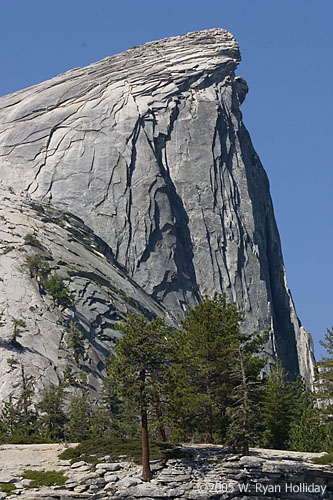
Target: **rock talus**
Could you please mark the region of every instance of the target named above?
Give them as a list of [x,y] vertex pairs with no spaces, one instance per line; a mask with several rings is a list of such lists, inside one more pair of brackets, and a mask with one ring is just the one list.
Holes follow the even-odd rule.
[[[222,29],[212,29],[148,43],[82,68],[77,68],[45,82],[0,99],[0,173],[2,186],[42,204],[50,204],[59,210],[80,218],[88,230],[105,245],[113,261],[140,294],[138,304],[150,300],[150,311],[165,310],[174,321],[187,307],[196,305],[203,295],[224,292],[246,313],[244,328],[248,331],[271,329],[266,351],[271,360],[278,354],[292,378],[300,372],[309,383],[313,378],[314,366],[311,339],[298,320],[286,280],[279,236],[275,221],[267,177],[242,121],[241,106],[248,89],[245,81],[234,74],[241,57],[237,43],[230,33]],[[82,281],[78,294],[89,289]],[[95,336],[94,327],[90,327],[89,336]],[[101,312],[100,325],[106,321]]]

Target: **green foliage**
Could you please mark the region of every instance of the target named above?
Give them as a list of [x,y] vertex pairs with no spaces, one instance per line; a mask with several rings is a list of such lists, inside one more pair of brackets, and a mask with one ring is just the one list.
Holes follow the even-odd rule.
[[52,471],[47,471],[25,470],[22,476],[25,480],[26,479],[32,480],[28,488],[38,488],[44,486],[51,486],[64,485],[68,478],[69,477],[65,476],[63,471],[58,471],[50,470]]
[[16,489],[16,488],[15,484],[10,483],[6,483],[0,482],[0,490],[1,492],[10,493]]
[[117,384],[117,394],[120,400],[130,407],[135,408],[140,412],[141,420],[142,444],[142,476],[144,481],[149,481],[152,476],[149,463],[148,415],[151,411],[155,412],[161,435],[166,438],[162,421],[161,398],[163,390],[165,376],[168,370],[168,359],[167,338],[170,332],[170,328],[162,318],[156,318],[149,322],[147,318],[134,314],[130,314],[125,322],[119,323],[118,328],[125,335],[117,343],[114,354],[110,359],[109,368],[109,374]]
[[8,400],[4,401],[2,411],[0,417],[0,435],[3,437],[12,435],[18,432],[20,425],[20,413],[18,405],[14,400],[12,396],[9,396]]
[[0,436],[0,443],[3,444],[38,444],[53,443],[58,442],[44,436],[41,436],[37,434],[26,435],[22,434],[21,434],[19,430],[16,434],[10,435],[5,436],[3,435]]
[[117,385],[115,380],[107,373],[103,380],[98,399],[95,406],[95,411],[92,419],[90,431],[92,437],[101,438],[107,435],[111,435],[118,438],[125,437],[133,438],[137,435],[139,424],[136,409],[131,407],[117,396]]
[[316,457],[311,459],[312,462],[319,465],[333,465],[333,452],[330,452],[320,457]]
[[325,341],[320,341],[320,344],[326,349],[328,356],[323,356],[321,361],[317,363],[319,372],[317,377],[315,394],[321,411],[321,416],[324,421],[331,421],[333,413],[333,403],[332,405],[333,397],[333,327],[330,331],[329,328],[325,336]]
[[63,375],[63,386],[67,387],[68,386],[74,385],[78,382],[73,374],[73,373],[71,365],[68,363],[67,362]]
[[294,388],[292,415],[289,431],[289,449],[296,451],[313,452],[319,452],[323,450],[323,444],[325,437],[325,431],[324,427],[320,421],[319,412],[315,405],[315,400],[314,396],[308,388],[301,376],[298,376]]
[[182,330],[174,332],[170,340],[173,345],[174,357],[173,367],[168,378],[171,393],[170,397],[169,412],[173,417],[173,427],[178,433],[178,437],[188,437],[199,431],[202,440],[213,442],[213,432],[217,429],[220,417],[224,412],[227,405],[227,400],[232,386],[230,376],[235,351],[239,343],[239,325],[243,318],[242,313],[237,310],[236,304],[228,304],[225,295],[215,294],[211,300],[207,296],[195,309],[189,309],[188,314],[182,322]]
[[23,319],[20,319],[12,318],[12,322],[14,326],[13,329],[13,338],[11,342],[13,343],[17,343],[17,338],[21,337],[22,336],[21,334],[23,330],[21,330],[21,328],[25,329],[27,325]]
[[26,258],[26,263],[30,274],[30,278],[39,279],[43,282],[47,277],[51,271],[48,263],[45,258],[37,254],[32,255],[28,255]]
[[262,404],[262,422],[264,427],[263,438],[263,446],[268,448],[279,449],[287,449],[289,434],[289,427],[292,419],[293,411],[293,388],[291,383],[286,380],[286,373],[282,366],[281,360],[277,360],[276,364],[271,373],[266,379],[265,388]]
[[69,290],[68,286],[64,283],[64,279],[54,272],[51,276],[44,281],[44,285],[47,292],[53,299],[55,303],[58,307],[67,308],[71,307],[74,302],[74,294]]
[[149,322],[147,318],[134,314],[130,314],[125,322],[119,324],[118,329],[125,335],[118,340],[114,351],[115,355],[111,356],[108,365],[108,373],[117,383],[116,388],[119,398],[124,401],[139,409],[143,408],[147,409],[153,406],[154,402],[154,391],[161,388],[162,371],[166,373],[168,366],[166,340],[170,332],[170,328],[161,318],[157,318]]
[[76,322],[71,321],[70,328],[66,331],[68,331],[69,335],[68,347],[73,350],[74,358],[78,367],[81,359],[84,357],[85,352],[84,339],[82,333],[79,328]]
[[25,244],[41,249],[43,248],[42,245],[35,235],[36,234],[29,233],[24,236],[24,238]]
[[67,414],[68,421],[67,426],[66,432],[66,436],[70,441],[75,442],[79,442],[88,439],[90,436],[90,428],[92,420],[93,412],[93,408],[92,404],[89,400],[86,393],[83,391],[78,392],[80,393],[75,394],[70,403]]
[[5,440],[11,436],[28,436],[34,432],[35,428],[34,428],[36,417],[33,407],[32,400],[32,389],[33,379],[26,377],[24,367],[25,366],[21,365],[21,390],[18,396],[14,400],[13,396],[9,396],[8,400],[4,402],[0,418],[0,432],[1,438]]
[[265,364],[265,360],[258,356],[263,350],[264,343],[267,339],[268,331],[262,335],[255,332],[251,335],[239,334],[238,339],[238,346],[235,351],[233,356],[234,360],[230,373],[230,378],[234,385],[231,393],[230,404],[226,412],[229,419],[229,424],[227,430],[227,443],[232,445],[238,451],[242,451],[243,455],[248,455],[249,451],[249,444],[253,445],[257,444],[259,439],[260,405],[263,388],[260,374]]
[[64,399],[64,387],[52,385],[48,388],[45,388],[42,394],[42,398],[38,406],[38,408],[41,413],[38,422],[41,435],[53,440],[61,440],[65,438],[65,426],[67,423],[68,419],[63,409]]
[[7,363],[12,371],[14,369],[17,367],[18,363],[18,361],[14,358],[7,358]]
[[[122,438],[106,437],[108,438],[92,439],[84,441],[74,448],[68,448],[59,455],[59,459],[76,461],[79,459],[92,463],[96,463],[102,457],[106,455],[110,455],[110,461],[117,460],[120,456],[125,456],[132,460],[137,464],[141,463],[141,439]],[[156,441],[150,441],[150,456],[151,460],[158,460],[167,458],[171,458],[172,452],[175,448],[175,445],[168,443],[164,443]],[[175,454],[179,453],[178,449],[176,447]]]

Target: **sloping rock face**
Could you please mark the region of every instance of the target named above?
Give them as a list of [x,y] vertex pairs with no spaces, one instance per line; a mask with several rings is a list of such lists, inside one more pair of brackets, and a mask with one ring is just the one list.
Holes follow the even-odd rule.
[[[35,397],[39,398],[42,389],[51,383],[57,385],[64,380],[66,369],[71,371],[72,388],[82,385],[94,395],[99,388],[105,366],[105,358],[110,352],[119,333],[114,324],[125,318],[130,311],[152,318],[167,312],[153,300],[114,262],[110,248],[92,233],[78,218],[48,206],[43,206],[28,199],[0,189],[0,344],[0,402],[10,397],[19,398],[24,384],[33,384]],[[52,272],[60,275],[73,295],[75,308],[58,307],[40,282],[31,277],[26,261],[29,256],[38,256],[47,262]],[[80,355],[76,357],[70,330],[74,321],[81,333]],[[33,233],[40,246],[27,245],[24,237]],[[15,336],[15,322],[17,332]]]
[[246,82],[234,73],[240,59],[238,46],[233,36],[223,29],[213,29],[149,43],[108,58],[82,69],[78,68],[43,83],[2,98],[0,102],[0,168],[2,184],[81,218],[86,226],[107,245],[114,260],[155,303],[166,309],[173,318],[183,314],[186,307],[196,305],[204,294],[223,292],[245,312],[244,328],[248,331],[270,329],[271,334],[265,350],[270,357],[279,356],[292,378],[300,372],[310,382],[314,369],[310,335],[300,326],[286,282],[281,248],[270,196],[268,180],[242,121],[240,106],[247,92]]

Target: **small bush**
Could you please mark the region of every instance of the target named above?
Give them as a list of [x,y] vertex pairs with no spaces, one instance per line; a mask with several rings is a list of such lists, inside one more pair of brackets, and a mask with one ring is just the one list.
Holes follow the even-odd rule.
[[31,233],[29,233],[24,236],[24,238],[25,244],[38,248],[42,249],[42,245],[35,235]]
[[58,307],[62,306],[63,308],[70,307],[74,301],[73,294],[65,284],[63,278],[59,276],[55,271],[44,283],[45,288],[48,294],[51,296]]
[[15,485],[11,483],[6,483],[0,482],[0,491],[2,492],[9,493],[16,489]]
[[0,444],[51,444],[57,442],[47,437],[39,436],[41,435],[29,435],[11,434],[13,435],[0,436]]
[[21,337],[22,330],[19,329],[21,328],[25,329],[27,325],[23,319],[20,319],[12,318],[12,322],[14,326],[14,338]]
[[333,465],[333,452],[330,452],[320,457],[316,457],[311,459],[311,461],[317,464],[322,465]]
[[45,258],[39,255],[31,255],[26,257],[26,262],[28,269],[30,273],[30,277],[37,279],[37,278],[41,278],[42,280],[46,279],[50,272],[51,271],[49,265],[46,261]]
[[[59,455],[59,458],[75,461],[79,459],[92,463],[97,463],[100,458],[106,455],[110,455],[110,460],[116,460],[123,454],[136,463],[141,464],[142,452],[141,443],[141,439],[119,438],[111,438],[92,439],[84,441],[74,448],[69,448]],[[171,458],[185,457],[184,452],[180,449],[175,447],[175,445],[170,443],[150,441],[150,460],[165,460]],[[186,459],[190,456],[187,452]]]
[[64,485],[68,478],[62,471],[43,471],[27,470],[23,472],[22,478],[32,480],[28,488],[37,488],[43,486],[49,486]]

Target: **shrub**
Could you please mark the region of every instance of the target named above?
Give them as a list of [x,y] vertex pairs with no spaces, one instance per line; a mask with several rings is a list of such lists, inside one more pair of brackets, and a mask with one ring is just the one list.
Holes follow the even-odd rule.
[[42,245],[35,235],[31,233],[27,233],[24,238],[25,244],[38,248],[42,249]]
[[22,478],[32,480],[28,488],[37,488],[43,486],[49,486],[64,485],[68,478],[68,477],[64,475],[63,471],[55,471],[53,470],[49,471],[45,471],[27,470],[23,473]]
[[22,330],[19,329],[21,328],[26,328],[26,324],[24,320],[22,319],[11,318],[14,326],[14,337],[16,338],[21,336]]
[[64,308],[72,306],[74,301],[73,293],[69,289],[65,284],[63,278],[59,276],[55,271],[44,283],[45,288],[48,294],[51,295],[55,303],[58,307],[61,306]]
[[[81,459],[91,463],[97,463],[98,459],[106,455],[110,455],[110,461],[115,460],[124,455],[131,459],[136,463],[140,464],[142,456],[141,445],[141,439],[121,438],[116,438],[110,437],[108,438],[91,439],[84,441],[74,448],[69,448],[59,455],[59,458],[76,461]],[[150,460],[164,460],[172,457],[173,453],[179,454],[179,448],[176,448],[174,444],[163,442],[152,441],[150,444]]]
[[26,262],[28,269],[30,273],[30,277],[35,278],[35,279],[39,278],[42,280],[46,279],[50,272],[51,271],[49,265],[46,261],[45,258],[39,255],[31,255],[26,257]]
[[326,453],[325,455],[318,457],[312,458],[311,461],[319,465],[333,465],[333,452],[329,452],[331,453]]
[[16,489],[15,485],[11,483],[6,483],[0,482],[0,491],[2,492],[9,493]]

